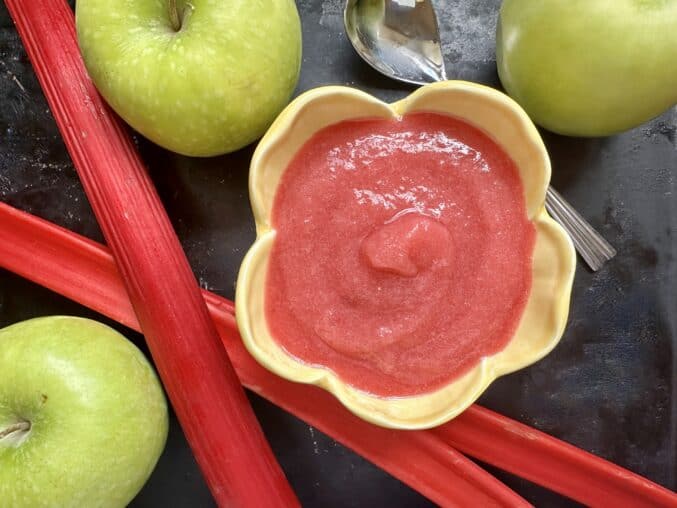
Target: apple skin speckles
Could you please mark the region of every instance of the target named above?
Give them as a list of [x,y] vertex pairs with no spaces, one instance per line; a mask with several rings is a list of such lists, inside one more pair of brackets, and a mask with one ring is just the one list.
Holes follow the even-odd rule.
[[146,482],[163,450],[168,432],[168,411],[162,388],[153,369],[140,350],[113,329],[91,320],[62,316],[53,316],[25,321],[0,329],[0,431],[20,422],[31,426],[8,437],[0,440],[0,505],[4,507],[29,507],[33,508],[97,506],[103,508],[126,506]]
[[595,137],[612,135],[635,127],[671,108],[677,103],[677,1],[649,0],[597,0],[593,2],[573,2],[569,0],[507,0],[502,3],[497,29],[496,50],[498,73],[506,92],[523,107],[535,123],[555,133],[571,136]]
[[[289,100],[298,80],[301,61],[301,27],[294,0],[263,0],[233,3],[225,0],[193,0],[179,31],[174,31],[170,26],[167,1],[145,0],[110,2],[106,0],[79,0],[76,5],[76,23],[79,42],[87,68],[98,89],[114,110],[133,128],[152,141],[172,151],[193,156],[211,156],[235,151],[260,137]],[[187,3],[178,0],[182,10]]]

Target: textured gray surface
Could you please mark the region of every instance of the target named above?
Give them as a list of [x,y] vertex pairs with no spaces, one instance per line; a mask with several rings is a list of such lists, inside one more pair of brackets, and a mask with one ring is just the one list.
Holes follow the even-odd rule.
[[[674,109],[649,124],[619,136],[591,141],[544,135],[552,157],[555,186],[619,249],[619,256],[601,272],[593,275],[580,265],[576,278],[569,326],[559,348],[535,366],[497,381],[482,398],[482,404],[623,465],[668,487],[675,489],[677,404],[675,343],[677,339],[677,200],[675,180],[677,172],[677,113]],[[100,241],[102,237],[4,6],[0,6],[0,199]],[[231,298],[237,268],[254,235],[246,191],[246,171],[251,149],[211,160],[195,160],[172,155],[140,139],[139,144],[201,285]],[[320,433],[255,396],[251,399],[276,453],[305,506],[427,506],[426,500]],[[385,79],[357,58],[342,34],[341,0],[297,0],[304,26],[304,61],[299,90],[330,83],[355,85],[389,101],[403,96],[411,89]],[[438,1],[448,75],[497,86],[492,37],[499,0]],[[170,440],[160,464],[133,506],[211,506],[211,501],[177,424],[173,420]],[[28,317],[58,313],[98,317],[77,305],[6,272],[0,271],[0,327]],[[499,472],[501,478],[538,506],[570,506],[572,502]],[[142,337],[123,329],[124,333],[141,345]]]

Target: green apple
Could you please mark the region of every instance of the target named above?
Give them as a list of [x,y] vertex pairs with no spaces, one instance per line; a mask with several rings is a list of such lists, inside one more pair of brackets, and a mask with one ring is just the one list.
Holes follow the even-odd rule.
[[25,321],[0,330],[0,505],[4,508],[75,507],[123,507],[134,497],[149,477],[165,445],[168,428],[167,406],[161,386],[153,369],[142,353],[130,342],[111,328],[91,320],[69,317],[47,317]]
[[301,28],[294,0],[77,0],[76,5],[76,21],[78,40],[86,66],[98,90],[117,113],[131,126],[146,137],[169,150],[192,156],[211,156],[237,150],[260,137],[289,100],[298,80],[301,58]]
[[535,122],[549,130],[562,134],[580,136],[603,136],[633,128],[677,104],[677,0],[504,0],[500,11],[497,34],[497,60],[500,79],[507,92],[523,107]]

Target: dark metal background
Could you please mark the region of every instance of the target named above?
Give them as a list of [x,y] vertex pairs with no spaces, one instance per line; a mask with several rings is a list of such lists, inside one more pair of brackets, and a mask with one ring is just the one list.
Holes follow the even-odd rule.
[[[597,275],[578,266],[569,325],[561,344],[545,359],[530,368],[496,381],[482,398],[480,403],[624,466],[675,490],[677,401],[675,347],[677,339],[677,144],[677,111],[673,110],[634,131],[610,138],[586,140],[544,134],[553,162],[553,184],[618,248],[619,256]],[[101,235],[6,9],[0,4],[0,199],[101,242]],[[139,138],[138,143],[201,285],[232,299],[237,268],[254,235],[247,194],[247,169],[251,148],[229,156],[204,161],[172,155]],[[329,438],[253,395],[251,400],[279,460],[305,507],[428,506],[423,498]],[[297,0],[304,28],[304,59],[299,91],[323,84],[349,84],[391,101],[405,95],[412,89],[385,79],[359,60],[342,33],[341,0]],[[437,0],[449,76],[498,86],[494,60],[494,32],[499,0]],[[176,421],[172,419],[169,443],[153,476],[132,505],[136,507],[197,507],[213,505]],[[102,319],[86,309],[0,269],[0,326],[40,315],[71,314]],[[572,506],[571,502],[514,477],[499,473],[500,477],[528,499],[540,506]],[[142,337],[118,326],[127,336],[141,345]]]

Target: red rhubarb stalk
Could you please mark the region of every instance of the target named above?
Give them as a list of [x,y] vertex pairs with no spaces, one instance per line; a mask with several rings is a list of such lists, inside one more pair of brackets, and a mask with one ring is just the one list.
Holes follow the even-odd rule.
[[[441,505],[482,505],[470,501],[491,497],[495,504],[519,506],[520,498],[479,468],[471,466],[451,446],[469,455],[591,506],[677,507],[677,495],[638,475],[530,427],[475,405],[447,424],[428,431],[398,432],[378,428],[362,422],[349,413],[330,395],[314,387],[290,383],[271,374],[256,363],[243,347],[236,327],[232,302],[203,290],[209,310],[241,380],[247,387],[314,426],[354,450]],[[50,289],[137,330],[138,325],[112,258],[105,247],[43,220],[0,203],[0,265]]]
[[265,439],[212,322],[192,272],[151,181],[122,123],[109,109],[97,92],[87,74],[77,45],[73,13],[65,0],[5,0],[18,30],[88,197],[117,265],[164,386],[213,496],[221,506],[296,506],[298,502]]
[[651,481],[581,449],[552,437],[540,431],[474,404],[451,423],[432,430],[435,435],[462,452],[590,506],[595,507],[666,507],[677,508],[677,495]]

